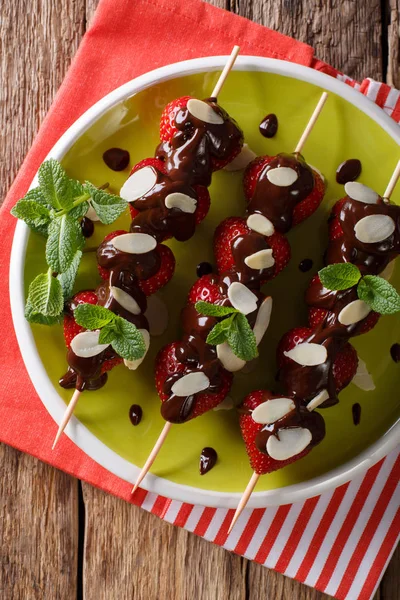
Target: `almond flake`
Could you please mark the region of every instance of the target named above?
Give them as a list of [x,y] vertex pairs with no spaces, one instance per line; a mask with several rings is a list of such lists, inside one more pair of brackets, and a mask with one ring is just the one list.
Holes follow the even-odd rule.
[[186,213],[193,214],[196,210],[197,204],[197,200],[185,194],[179,192],[175,192],[168,195],[165,199],[165,204],[168,209],[176,208]]
[[190,99],[187,103],[187,108],[190,114],[191,114],[196,118],[204,122],[211,124],[220,125],[224,123],[224,119],[211,106],[205,102],[197,99]]
[[261,270],[265,269],[270,268],[275,264],[275,260],[272,254],[272,249],[265,249],[252,254],[250,256],[246,257],[244,261],[247,266],[252,269],[257,270]]
[[133,173],[125,182],[120,191],[120,197],[129,202],[136,200],[142,197],[153,188],[157,181],[157,173],[152,167],[146,166]]
[[109,344],[99,344],[99,339],[100,331],[85,331],[78,334],[72,339],[71,344],[71,348],[75,355],[79,357],[86,358],[90,358],[95,356],[101,353],[109,347]]
[[295,404],[291,398],[277,398],[275,399],[270,399],[256,407],[252,412],[252,418],[256,423],[269,425],[277,421],[290,412],[295,409]]
[[309,429],[298,427],[298,428],[279,429],[278,432],[279,439],[273,435],[269,437],[266,445],[266,449],[270,457],[276,460],[283,461],[299,454],[305,450],[312,440],[312,435]]
[[231,410],[234,406],[234,404],[232,398],[228,396],[226,396],[222,402],[212,409],[215,411],[224,410]]
[[224,170],[229,172],[242,170],[246,168],[250,162],[251,162],[256,158],[256,154],[250,149],[247,143],[244,143],[241,151],[229,164],[224,167]]
[[247,220],[247,225],[250,229],[267,237],[271,236],[275,231],[274,225],[269,219],[262,215],[258,213],[254,213],[249,216]]
[[227,294],[232,306],[241,312],[246,315],[252,312],[257,309],[257,296],[246,287],[246,286],[239,282],[234,282],[229,286]]
[[358,221],[354,227],[355,235],[357,239],[363,243],[378,243],[386,239],[392,235],[396,228],[394,220],[390,216],[377,214],[367,216]]
[[266,297],[262,303],[258,311],[253,329],[256,340],[257,346],[260,343],[269,325],[272,310],[272,306],[273,302],[271,297]]
[[287,352],[284,352],[284,355],[293,360],[299,364],[303,366],[314,366],[322,364],[326,361],[327,357],[327,351],[325,347],[321,345],[313,343],[304,342],[304,343],[299,344],[292,349]]
[[308,402],[307,407],[308,410],[311,411],[315,409],[329,398],[329,394],[327,390],[323,389],[313,398]]
[[112,239],[111,242],[117,250],[131,254],[143,254],[151,251],[155,249],[157,245],[157,242],[154,237],[148,234],[140,233],[126,233],[118,236]]
[[124,359],[124,363],[126,367],[130,370],[136,370],[140,365],[143,361],[148,351],[150,344],[150,337],[149,332],[145,329],[139,329],[139,332],[142,334],[146,348],[145,353],[140,359],[138,359],[131,361]]
[[94,222],[96,222],[100,221],[100,220],[95,210],[89,201],[89,207],[85,215],[87,218]]
[[120,288],[114,286],[110,286],[110,290],[114,298],[124,309],[133,314],[137,315],[141,313],[141,309],[135,299],[129,294]]
[[150,335],[153,336],[159,336],[163,334],[167,328],[169,318],[168,309],[165,302],[158,296],[154,294],[147,298],[147,307],[145,315],[149,323]]
[[364,319],[371,311],[371,308],[363,301],[358,299],[351,302],[342,309],[338,315],[338,319],[341,324],[347,326],[354,324]]
[[209,387],[210,383],[209,379],[203,372],[199,371],[197,372],[193,372],[183,376],[174,383],[171,389],[172,394],[181,397],[185,397],[190,396],[199,392],[203,391]]
[[358,201],[368,204],[376,204],[379,198],[379,196],[375,191],[368,187],[358,182],[351,181],[346,183],[344,187],[346,195],[351,198]]
[[293,169],[289,167],[276,167],[278,168],[269,169],[267,172],[267,179],[274,185],[281,187],[288,187],[292,185],[298,178],[297,172]]
[[352,379],[352,383],[362,390],[365,391],[371,391],[376,389],[373,379],[367,368],[365,361],[360,358],[358,360],[358,365],[356,373]]
[[227,342],[223,342],[222,344],[218,344],[216,347],[218,359],[219,359],[225,369],[230,372],[236,372],[240,370],[245,366],[246,362],[235,355],[231,348]]

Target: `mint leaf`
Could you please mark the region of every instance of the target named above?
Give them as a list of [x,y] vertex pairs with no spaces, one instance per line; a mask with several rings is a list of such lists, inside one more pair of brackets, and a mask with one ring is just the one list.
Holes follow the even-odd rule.
[[48,226],[51,220],[48,208],[43,204],[36,201],[24,198],[17,202],[17,204],[12,208],[11,213],[13,216],[24,221],[32,230],[46,236],[48,231]]
[[56,317],[62,313],[64,301],[62,288],[60,283],[57,279],[53,277],[49,270],[47,273],[38,275],[32,282],[29,287],[28,303],[30,308],[33,313],[38,313],[47,317]]
[[334,291],[347,289],[352,287],[357,284],[361,276],[359,269],[351,263],[341,263],[329,265],[318,272],[322,285],[326,288]]
[[111,343],[112,346],[119,356],[130,361],[142,358],[146,352],[146,347],[143,336],[137,328],[130,322],[120,317],[116,317],[116,323],[117,327],[116,336]]
[[100,329],[112,322],[116,319],[116,315],[111,311],[102,306],[89,304],[82,304],[77,306],[74,312],[74,317],[76,322],[83,327],[90,330]]
[[25,307],[25,317],[28,322],[38,324],[52,326],[50,325],[60,324],[62,321],[62,314],[55,316],[46,316],[39,313],[34,312],[29,297],[28,298]]
[[43,163],[39,169],[38,175],[41,192],[47,203],[55,209],[68,209],[72,206],[73,200],[71,181],[59,162],[54,159],[49,159]]
[[64,300],[66,300],[72,296],[75,281],[82,256],[82,252],[78,249],[72,260],[70,267],[65,271],[57,276],[62,288],[63,292]]
[[96,212],[100,220],[104,224],[110,224],[114,221],[126,210],[128,203],[117,195],[110,194],[103,190],[96,188],[92,183],[85,181],[85,189],[90,195],[92,205]]
[[87,201],[83,201],[69,211],[69,215],[75,219],[79,219],[85,216],[89,208],[89,202]]
[[99,337],[99,343],[102,344],[111,344],[112,341],[117,337],[118,333],[117,327],[114,320],[101,329]]
[[201,314],[207,316],[211,316],[220,317],[232,314],[233,313],[238,313],[237,309],[233,308],[234,307],[222,306],[203,301],[198,301],[195,305],[196,310]]
[[378,276],[366,275],[360,281],[357,288],[358,296],[376,312],[385,315],[393,314],[400,311],[400,296],[394,287],[386,280]]
[[24,196],[23,200],[33,201],[42,204],[47,207],[51,206],[47,203],[47,202],[39,186],[28,191],[26,195]]
[[232,327],[232,321],[235,316],[236,315],[232,315],[232,316],[217,323],[209,333],[207,337],[206,342],[211,345],[216,345],[221,344],[227,340],[227,334],[228,330]]
[[258,356],[258,350],[255,336],[251,328],[245,315],[238,313],[232,321],[232,325],[227,332],[227,341],[235,355],[241,359],[246,361],[250,361]]
[[69,179],[69,183],[72,195],[73,198],[76,199],[82,196],[87,194],[85,189],[83,185],[80,181],[73,179]]
[[48,237],[46,247],[46,259],[49,266],[57,273],[63,273],[71,266],[77,251],[83,248],[85,242],[80,225],[75,219],[68,214],[53,218],[48,229]]

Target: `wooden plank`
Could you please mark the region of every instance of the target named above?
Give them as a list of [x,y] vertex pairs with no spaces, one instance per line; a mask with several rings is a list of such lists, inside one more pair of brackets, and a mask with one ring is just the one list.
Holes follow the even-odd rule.
[[383,600],[395,600],[400,598],[400,546],[398,546],[391,560],[380,586],[381,598]]
[[400,88],[400,36],[399,32],[400,22],[400,0],[389,0],[388,29],[388,57],[387,82],[391,85],[397,88]]

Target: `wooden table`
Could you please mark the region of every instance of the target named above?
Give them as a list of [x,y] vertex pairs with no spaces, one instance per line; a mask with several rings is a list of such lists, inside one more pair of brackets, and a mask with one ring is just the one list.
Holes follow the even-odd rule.
[[[87,600],[187,600],[323,600],[327,596],[226,551],[182,530],[177,529],[140,509],[101,492],[3,444],[0,448],[1,489],[0,494],[0,597],[4,600],[69,600],[83,598]],[[3,0],[0,6],[0,124],[0,198],[3,198],[24,158],[96,8],[96,0]],[[370,76],[400,86],[399,59],[399,28],[400,0],[212,0],[213,3],[297,38],[314,46],[317,56],[356,78]],[[374,599],[395,600],[400,597],[400,551],[396,552]]]

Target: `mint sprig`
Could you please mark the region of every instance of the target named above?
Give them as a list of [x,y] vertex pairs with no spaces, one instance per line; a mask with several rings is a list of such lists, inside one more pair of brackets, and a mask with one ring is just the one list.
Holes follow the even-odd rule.
[[357,296],[362,300],[374,311],[382,315],[394,314],[400,311],[400,296],[394,287],[382,277],[370,275],[363,276],[358,268],[354,265],[350,263],[331,264],[319,271],[319,276],[321,281],[325,288],[335,291],[346,290],[357,285]]
[[218,345],[227,342],[236,356],[245,361],[250,361],[258,356],[258,352],[256,340],[254,333],[245,315],[233,307],[222,306],[202,301],[198,301],[195,306],[196,310],[201,314],[207,316],[222,317],[222,320],[217,323],[208,334],[206,342],[211,345]]
[[62,313],[64,301],[62,287],[60,283],[52,274],[50,268],[47,273],[38,275],[32,282],[29,287],[29,291],[28,300],[31,310],[35,314],[40,314],[47,317],[57,317]]
[[74,317],[76,322],[87,330],[100,330],[99,343],[111,344],[112,347],[119,356],[129,361],[137,360],[143,357],[146,352],[146,346],[142,335],[135,325],[124,319],[116,315],[111,311],[101,306],[89,304],[80,304],[74,311]]

